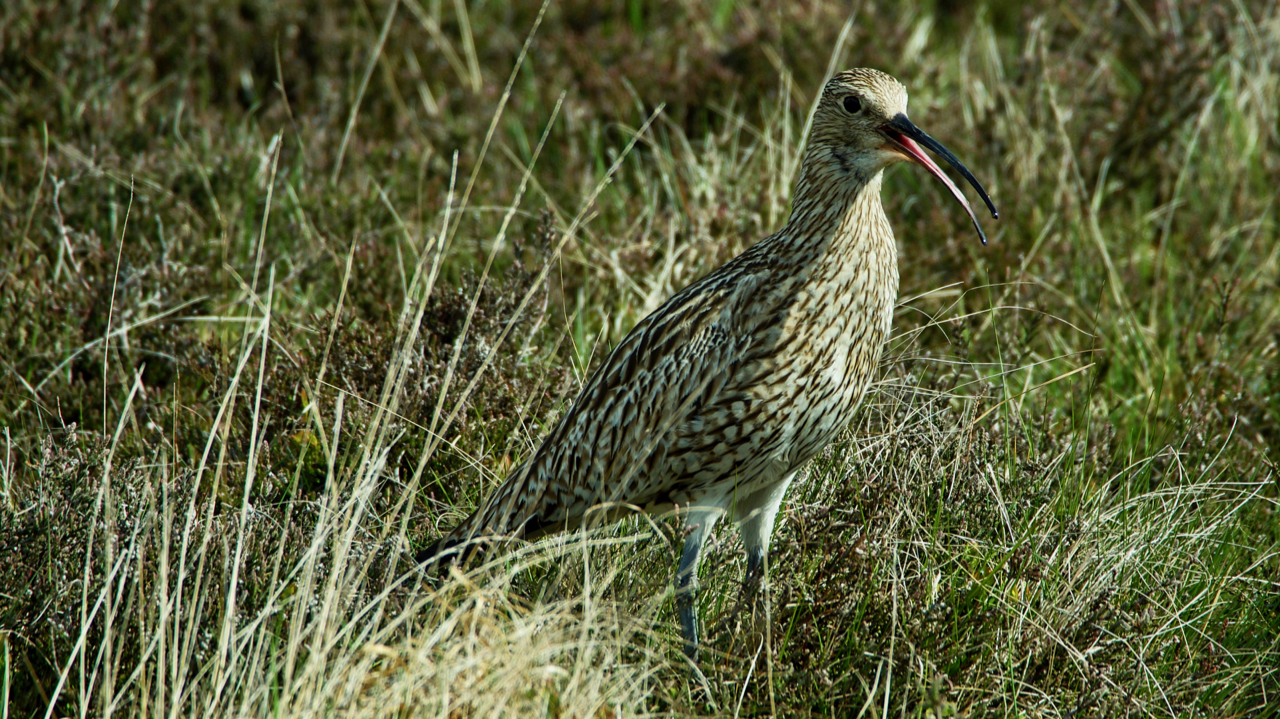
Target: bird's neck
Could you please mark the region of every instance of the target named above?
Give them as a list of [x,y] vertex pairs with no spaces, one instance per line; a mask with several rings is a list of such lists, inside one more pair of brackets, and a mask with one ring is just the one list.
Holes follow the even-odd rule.
[[883,172],[878,171],[866,178],[850,173],[823,172],[810,167],[803,171],[796,188],[791,215],[783,232],[779,233],[787,238],[788,254],[804,264],[828,260],[835,256],[851,259],[864,254],[887,255],[896,260],[896,251],[893,234],[883,210],[880,197]]

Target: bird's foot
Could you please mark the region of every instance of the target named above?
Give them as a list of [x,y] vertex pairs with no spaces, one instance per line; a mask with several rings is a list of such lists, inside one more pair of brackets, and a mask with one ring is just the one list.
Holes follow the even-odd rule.
[[748,573],[733,609],[718,624],[715,633],[717,639],[716,644],[721,646],[728,655],[737,654],[739,647],[751,648],[757,646],[764,633],[764,623],[766,616],[762,599],[763,576],[761,572],[756,571]]
[[677,611],[681,627],[683,653],[695,666],[698,660],[699,650],[699,642],[697,622],[696,599],[697,586],[696,579],[691,576],[687,575],[678,579],[677,586],[676,599]]

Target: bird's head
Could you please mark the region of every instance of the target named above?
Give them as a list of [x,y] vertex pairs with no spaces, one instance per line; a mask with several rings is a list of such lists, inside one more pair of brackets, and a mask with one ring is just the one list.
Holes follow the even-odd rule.
[[819,166],[811,169],[841,176],[845,179],[865,182],[890,164],[904,160],[919,164],[940,180],[968,213],[985,245],[986,238],[968,201],[960,190],[922,148],[927,148],[942,157],[973,186],[997,220],[998,213],[982,186],[963,164],[941,144],[914,125],[906,115],[907,95],[905,87],[893,77],[874,69],[860,68],[837,73],[825,86],[815,111],[807,161]]

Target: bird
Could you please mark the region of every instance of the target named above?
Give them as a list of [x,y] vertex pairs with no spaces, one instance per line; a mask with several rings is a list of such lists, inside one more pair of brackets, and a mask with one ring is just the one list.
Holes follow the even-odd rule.
[[497,542],[529,540],[580,527],[591,518],[612,521],[638,509],[657,514],[675,511],[683,522],[684,543],[673,583],[685,655],[698,662],[698,567],[705,542],[719,519],[729,515],[739,526],[747,561],[745,588],[760,586],[771,536],[783,499],[797,472],[850,424],[873,378],[890,329],[899,283],[896,240],[880,199],[885,168],[902,161],[918,164],[940,181],[966,211],[984,246],[987,239],[965,195],[922,147],[945,159],[976,191],[996,220],[1000,216],[984,188],[958,158],[907,118],[907,89],[889,74],[860,67],[832,75],[818,97],[786,225],[680,291],[635,325],[609,354],[538,446],[473,514],[414,557],[420,565],[471,561]]

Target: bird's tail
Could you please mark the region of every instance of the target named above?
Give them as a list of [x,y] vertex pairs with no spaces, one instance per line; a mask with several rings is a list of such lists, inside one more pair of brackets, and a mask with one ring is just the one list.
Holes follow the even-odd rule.
[[524,467],[519,467],[494,493],[484,505],[442,537],[415,555],[415,562],[439,568],[452,564],[464,565],[482,559],[496,539],[524,538],[529,522],[519,501],[518,482]]
[[474,537],[470,529],[476,519],[474,515],[416,554],[414,558],[417,564],[424,565],[431,569],[442,569],[452,565],[465,565],[483,559],[488,537]]
[[457,542],[451,541],[447,534],[421,550],[414,555],[415,562],[420,565],[425,564],[434,567],[457,563],[460,558],[455,550]]
[[465,566],[483,560],[492,541],[491,537],[474,538],[464,535],[458,536],[456,530],[434,542],[414,555],[415,562],[429,571],[436,572],[443,570],[452,565]]

